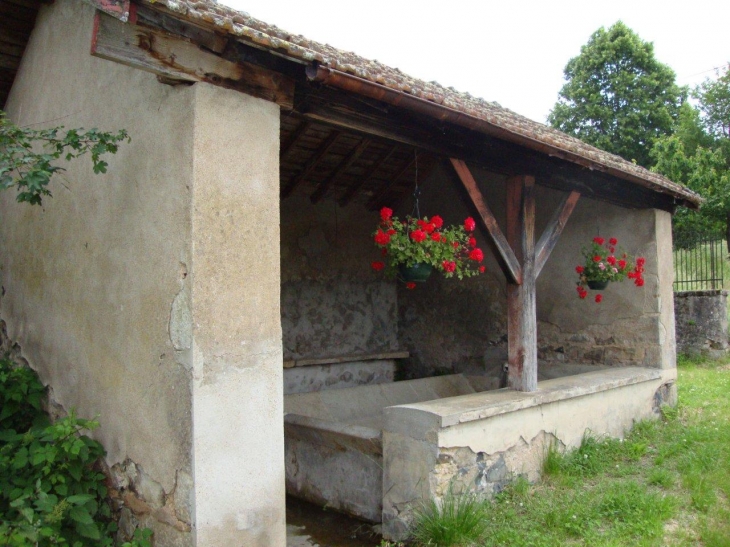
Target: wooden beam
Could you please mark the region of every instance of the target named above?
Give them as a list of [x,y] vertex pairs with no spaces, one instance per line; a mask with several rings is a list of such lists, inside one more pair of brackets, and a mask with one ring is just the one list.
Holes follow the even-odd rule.
[[557,242],[562,232],[580,197],[580,192],[574,191],[565,196],[556,210],[552,218],[545,229],[536,246],[535,267],[535,277],[538,278],[542,270]]
[[515,252],[499,227],[496,219],[487,204],[478,186],[469,169],[462,160],[451,158],[450,160],[462,183],[467,191],[485,226],[497,251],[497,259],[509,283],[522,284],[522,271]]
[[121,21],[125,22],[129,19],[130,5],[130,0],[86,0],[92,5],[103,12]]
[[280,148],[280,160],[283,160],[298,141],[300,137],[304,134],[309,127],[310,123],[306,120],[302,120],[296,128],[290,135],[286,143],[282,144]]
[[281,190],[281,197],[284,198],[288,197],[295,188],[297,186],[307,177],[335,143],[336,140],[341,132],[337,130],[333,130],[325,141],[320,146],[298,174],[293,177]]
[[153,73],[164,78],[186,82],[204,81],[218,86],[236,90],[274,102],[288,109],[293,108],[294,82],[288,77],[250,63],[229,61],[209,51],[205,51],[190,40],[162,31],[136,25],[123,23],[111,16],[97,12],[94,23],[91,52],[95,56]]
[[398,148],[395,144],[376,159],[368,170],[363,176],[359,178],[357,182],[349,187],[345,194],[338,201],[339,205],[343,207],[347,205],[362,186],[371,180],[375,174],[392,156]]
[[508,330],[508,384],[512,389],[529,392],[537,390],[537,330],[536,307],[535,244],[534,232],[535,216],[534,178],[527,176],[511,177],[507,182],[507,240],[516,250],[522,266],[522,281],[520,285],[508,282],[507,288]]
[[345,157],[342,160],[335,169],[319,186],[312,194],[310,197],[311,203],[317,203],[328,191],[333,182],[350,168],[354,162],[356,162],[371,143],[370,139],[364,138],[356,148],[355,148]]
[[391,106],[383,113],[373,107],[365,110],[361,102],[355,102],[352,98],[325,87],[319,88],[298,86],[294,109],[306,117],[359,134],[375,136],[411,146],[440,156],[460,158],[471,166],[478,166],[493,173],[514,176],[528,172],[535,176],[537,184],[566,191],[578,190],[583,196],[633,208],[655,208],[672,212],[676,202],[670,195],[658,193],[642,186],[553,157],[462,128],[458,128],[440,121],[411,113],[407,115]]

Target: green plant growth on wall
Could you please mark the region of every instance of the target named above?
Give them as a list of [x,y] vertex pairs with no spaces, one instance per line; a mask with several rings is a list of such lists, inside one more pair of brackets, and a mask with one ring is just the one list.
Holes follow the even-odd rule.
[[[94,465],[105,453],[101,444],[81,433],[98,427],[98,422],[79,418],[73,413],[52,423],[41,407],[46,390],[33,370],[15,366],[7,359],[0,359],[0,546],[59,546],[80,547],[113,545],[113,535],[116,529],[106,497],[105,477]],[[125,543],[123,547],[151,547],[150,530],[138,530],[133,541]]]
[[102,158],[104,154],[117,152],[119,143],[130,140],[126,131],[110,132],[103,132],[96,129],[86,130],[82,128],[66,130],[62,127],[46,129],[34,129],[17,126],[8,120],[5,112],[0,111],[0,190],[6,190],[14,187],[17,191],[17,201],[40,205],[43,197],[52,195],[48,187],[52,176],[65,169],[55,163],[62,158],[68,161],[86,154],[91,154],[94,174],[105,173],[108,165]]

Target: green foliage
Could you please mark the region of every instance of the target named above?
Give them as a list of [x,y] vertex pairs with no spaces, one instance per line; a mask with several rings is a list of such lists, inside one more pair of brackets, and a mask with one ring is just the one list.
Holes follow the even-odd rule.
[[547,450],[543,468],[543,481],[532,486],[520,480],[508,486],[486,509],[487,532],[477,545],[481,547],[549,547],[561,545],[618,547],[684,545],[727,546],[730,535],[730,507],[727,502],[730,491],[730,409],[730,357],[718,363],[704,359],[691,359],[683,356],[679,360],[678,381],[680,405],[676,408],[662,407],[662,418],[637,423],[623,441],[586,435],[578,448],[562,453],[555,444]]
[[651,156],[654,162],[653,170],[662,174],[674,181],[684,185],[702,195],[706,200],[699,212],[681,209],[676,214],[673,225],[675,235],[678,239],[687,238],[689,233],[697,232],[709,235],[722,235],[726,224],[728,211],[730,211],[730,174],[727,161],[720,149],[713,149],[696,145],[693,153],[689,153],[679,134],[657,140],[651,152]]
[[33,371],[23,367],[11,367],[8,360],[0,360],[0,432],[25,432],[35,423],[42,425],[46,418],[42,411],[41,405],[45,395],[45,388]]
[[700,109],[703,115],[702,119],[708,134],[716,138],[730,139],[730,64],[727,64],[724,74],[718,74],[717,80],[707,80],[698,86],[695,90],[693,94],[699,101]]
[[43,197],[52,195],[48,187],[53,174],[65,170],[54,162],[62,158],[68,161],[86,154],[91,154],[94,174],[105,173],[108,163],[101,158],[105,153],[117,153],[119,143],[130,138],[124,130],[115,133],[98,131],[98,129],[85,130],[81,128],[65,130],[61,127],[40,130],[18,127],[7,119],[5,112],[0,111],[0,191],[14,187],[17,191],[17,201],[40,205]]
[[472,492],[456,494],[451,485],[440,501],[432,499],[415,507],[412,534],[416,545],[446,547],[457,547],[475,545],[486,535],[489,520],[485,519],[489,504]]
[[571,59],[563,70],[566,82],[559,94],[559,99],[547,119],[552,126],[606,151],[616,154],[645,166],[652,165],[648,152],[659,137],[671,134],[687,92],[675,84],[675,72],[655,59],[653,45],[644,41],[620,20],[608,29],[602,27],[593,34],[578,56]]
[[[3,404],[0,432],[0,546],[24,547],[29,546],[109,547],[113,544],[112,535],[116,528],[110,517],[110,509],[105,499],[107,494],[104,475],[93,466],[104,454],[102,444],[80,433],[98,426],[97,422],[79,418],[73,413],[50,424],[40,405],[45,392],[37,376],[28,369],[14,367],[9,360],[3,358],[0,362],[0,400]],[[126,547],[150,547],[150,531],[140,531]]]

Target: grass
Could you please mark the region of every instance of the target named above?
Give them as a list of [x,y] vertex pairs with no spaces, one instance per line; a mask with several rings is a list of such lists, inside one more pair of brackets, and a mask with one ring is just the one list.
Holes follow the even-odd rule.
[[[560,546],[687,546],[730,547],[730,358],[720,362],[679,359],[679,406],[675,409],[665,407],[662,419],[638,423],[623,441],[586,436],[579,449],[563,454],[551,449],[545,456],[543,480],[534,486],[518,479],[492,502],[477,502],[470,497],[469,514],[481,514],[486,530],[474,536],[462,535],[452,542],[441,529],[439,537],[421,534],[416,545],[431,545],[440,547],[493,546],[527,547]],[[454,528],[458,519],[451,518],[445,527]],[[439,528],[431,518],[429,529]]]

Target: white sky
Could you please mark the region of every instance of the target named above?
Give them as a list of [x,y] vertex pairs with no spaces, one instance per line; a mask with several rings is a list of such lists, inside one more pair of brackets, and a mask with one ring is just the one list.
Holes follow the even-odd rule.
[[505,0],[497,1],[451,0],[447,1],[361,0],[300,0],[296,2],[271,0],[218,0],[235,8],[293,33],[377,60],[424,80],[432,80],[487,99],[543,123],[563,83],[563,68],[570,58],[576,56],[594,31],[622,20],[644,40],[654,43],[656,58],[676,71],[678,84],[693,86],[714,75],[713,69],[730,63],[730,0],[695,0],[691,2],[643,0],[618,0],[598,2],[587,0]]

